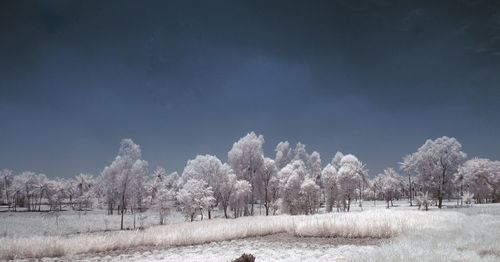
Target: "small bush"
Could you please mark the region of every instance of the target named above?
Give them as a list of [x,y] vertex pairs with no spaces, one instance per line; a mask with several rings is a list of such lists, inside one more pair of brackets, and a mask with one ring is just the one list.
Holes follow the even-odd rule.
[[255,260],[255,256],[251,255],[253,254],[247,254],[245,253],[243,254],[238,258],[232,261],[235,262],[254,262]]

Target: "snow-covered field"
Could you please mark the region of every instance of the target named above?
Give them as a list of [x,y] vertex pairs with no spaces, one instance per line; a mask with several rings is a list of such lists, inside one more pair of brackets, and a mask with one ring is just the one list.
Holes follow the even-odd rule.
[[[93,211],[66,211],[58,213],[38,212],[0,212],[0,218],[2,222],[0,225],[0,237],[44,236],[55,235],[62,235],[120,230],[120,215],[107,215],[106,211],[102,210],[95,210]],[[159,224],[159,218],[157,213],[151,212],[147,212],[136,215],[136,227],[148,227]],[[166,223],[178,223],[185,220],[181,214],[177,213],[173,213],[166,219]],[[124,227],[132,229],[134,226],[134,215],[126,215],[124,218]]]
[[349,261],[490,261],[500,261],[500,204],[477,205],[469,208],[450,208],[442,210],[432,209],[428,212],[418,211],[405,205],[387,210],[383,208],[369,208],[370,204],[366,203],[364,212],[322,214],[310,216],[298,216],[246,217],[235,219],[219,219],[180,223],[153,227],[140,231],[103,232],[99,233],[58,236],[47,235],[8,237],[0,238],[0,259],[59,256],[56,260],[152,261],[156,260],[177,261],[229,261],[244,253],[252,253],[257,257],[257,261],[315,261],[330,259]]

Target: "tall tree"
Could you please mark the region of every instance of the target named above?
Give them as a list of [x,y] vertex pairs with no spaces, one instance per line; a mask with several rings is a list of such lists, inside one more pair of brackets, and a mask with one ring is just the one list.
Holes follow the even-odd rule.
[[355,195],[356,190],[359,190],[360,193],[359,200],[362,201],[362,197],[361,194],[363,190],[363,186],[367,184],[366,178],[367,176],[367,171],[364,164],[355,156],[351,154],[348,154],[343,156],[340,162],[340,168],[338,171],[338,176],[337,180],[340,188],[343,199],[344,210],[349,211],[352,199]]
[[273,196],[270,191],[271,191],[271,187],[272,179],[276,177],[277,173],[277,168],[274,160],[265,157],[262,175],[263,188],[264,192],[264,204],[266,211],[266,216],[270,215],[269,214],[270,203],[271,203]]
[[257,180],[261,176],[257,173],[262,171],[264,160],[263,149],[264,139],[262,135],[257,135],[253,132],[251,132],[235,143],[234,143],[232,148],[228,153],[228,162],[239,179],[243,179],[247,181],[251,184],[251,197],[250,201],[251,207],[250,214],[254,215],[254,207],[255,197],[257,190],[256,186],[260,184]]
[[290,145],[288,141],[283,141],[278,143],[275,149],[276,154],[275,157],[275,163],[278,170],[280,170],[288,164],[292,159],[292,151],[290,147]]
[[457,169],[459,170],[455,175],[455,180],[459,189],[461,197],[465,191],[473,193],[479,203],[483,199],[490,198],[493,202],[497,202],[498,194],[500,190],[500,161],[493,161],[489,159],[481,158],[474,158],[467,161]]
[[339,189],[337,183],[337,169],[331,164],[329,164],[323,169],[321,177],[324,190],[325,197],[326,203],[326,210],[327,212],[331,212],[335,204],[336,198],[337,198]]
[[127,205],[139,204],[142,196],[143,184],[144,177],[147,171],[148,163],[144,160],[140,159],[142,158],[140,146],[136,144],[130,139],[123,139],[121,142],[118,154],[113,162],[102,171],[102,176],[105,178],[109,178],[107,187],[116,188],[116,191],[120,208],[121,216],[120,228],[123,229],[123,219],[125,210]]
[[447,190],[449,190],[452,179],[452,175],[456,173],[459,166],[466,158],[466,154],[461,151],[462,146],[457,139],[444,136],[433,140],[428,140],[414,153],[405,157],[401,165],[403,170],[416,173],[422,187],[423,191],[432,191],[438,200],[438,207],[441,208],[443,199]]
[[[198,155],[192,160],[188,161],[183,173],[183,178],[186,180],[192,179],[203,180],[212,188],[215,199],[214,205],[221,205],[227,219],[227,208],[229,204],[229,200],[233,186],[236,180],[236,176],[229,165],[221,162],[216,156],[208,155]],[[211,207],[208,210],[208,216],[211,220]]]

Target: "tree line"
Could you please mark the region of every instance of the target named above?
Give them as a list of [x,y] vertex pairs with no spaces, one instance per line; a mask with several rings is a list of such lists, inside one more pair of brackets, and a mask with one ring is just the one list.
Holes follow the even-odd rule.
[[80,174],[71,179],[50,179],[45,175],[27,171],[14,175],[10,169],[2,169],[0,180],[0,203],[7,205],[8,210],[17,211],[20,207],[29,211],[43,211],[42,205],[51,210],[62,210],[68,208],[79,210],[98,208],[107,210],[110,215],[116,213],[121,215],[121,229],[124,214],[140,212],[150,209],[157,211],[162,225],[167,214],[172,211],[181,211],[192,221],[198,217],[211,219],[214,209],[221,211],[225,218],[256,215],[256,207],[266,215],[284,214],[316,214],[323,205],[328,213],[334,210],[348,212],[353,202],[362,207],[363,200],[385,200],[388,209],[394,199],[409,199],[410,203],[427,206],[433,201],[441,209],[444,199],[472,199],[477,203],[498,202],[500,198],[500,162],[482,158],[467,159],[461,145],[455,138],[443,137],[427,141],[415,152],[404,157],[399,165],[402,176],[393,168],[386,168],[382,174],[370,177],[366,165],[354,155],[338,152],[324,167],[319,152],[308,153],[305,145],[299,142],[293,149],[288,141],[277,143],[274,157],[266,157],[263,151],[264,137],[251,132],[234,143],[227,156],[227,164],[214,155],[199,155],[188,161],[181,175],[175,172],[168,174],[164,167],[157,167],[149,173],[148,164],[142,157],[140,146],[129,139],[122,139],[116,158],[96,177],[88,174]]

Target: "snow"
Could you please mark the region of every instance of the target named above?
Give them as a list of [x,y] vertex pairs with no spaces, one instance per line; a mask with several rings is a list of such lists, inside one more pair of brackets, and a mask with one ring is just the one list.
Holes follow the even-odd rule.
[[[55,256],[67,255],[61,260],[116,261],[120,260],[133,261],[153,261],[157,260],[176,261],[229,261],[248,251],[255,255],[259,261],[316,261],[320,260],[355,261],[396,261],[400,260],[413,261],[429,260],[434,261],[498,261],[500,257],[500,231],[500,204],[476,205],[470,208],[450,208],[442,210],[432,207],[428,212],[416,210],[401,203],[401,207],[395,207],[388,210],[380,206],[368,208],[361,212],[323,214],[310,216],[298,216],[246,217],[235,219],[218,219],[154,227],[143,231],[128,231],[73,235],[65,237],[28,237],[16,239],[0,238],[0,256],[5,258],[17,251],[18,256],[37,257],[50,255]],[[334,238],[317,238],[326,235]],[[295,237],[296,235],[313,237]]]
[[[106,210],[93,210],[91,211],[61,211],[57,223],[55,215],[45,212],[0,212],[0,237],[7,237],[48,236],[55,235],[64,235],[97,232],[108,230],[120,230],[120,215],[107,215]],[[143,226],[147,227],[159,224],[159,217],[158,212],[149,211],[136,216],[136,227],[140,226],[139,216],[145,216]],[[184,216],[178,213],[173,213],[165,220],[169,223],[179,223],[185,220]],[[133,228],[133,215],[128,214],[124,216],[124,228]]]

